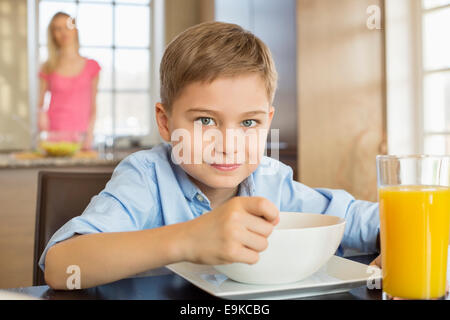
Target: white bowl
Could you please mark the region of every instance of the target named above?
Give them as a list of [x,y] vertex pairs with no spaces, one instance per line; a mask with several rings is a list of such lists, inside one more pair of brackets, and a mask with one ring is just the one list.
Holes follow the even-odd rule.
[[229,278],[239,282],[253,284],[281,284],[299,281],[308,277],[320,269],[335,253],[343,237],[345,226],[345,220],[335,216],[308,213],[288,212],[281,212],[279,222],[268,239],[269,244],[267,249],[260,253],[259,260],[256,264],[250,265],[242,263],[236,263],[213,266],[220,272],[224,274]]

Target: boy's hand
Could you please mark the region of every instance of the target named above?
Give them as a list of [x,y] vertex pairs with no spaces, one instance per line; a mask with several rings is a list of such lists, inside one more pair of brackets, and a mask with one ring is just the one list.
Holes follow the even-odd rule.
[[216,265],[238,262],[252,264],[256,263],[259,259],[259,253],[267,248],[268,244],[267,238],[272,232],[274,227],[279,221],[279,211],[275,205],[267,199],[260,197],[235,197],[210,212],[203,215],[186,223],[186,228],[184,248],[184,259],[194,263]]
[[380,268],[381,270],[382,266],[381,261],[381,256],[382,258],[381,254],[369,264],[372,266],[376,266]]

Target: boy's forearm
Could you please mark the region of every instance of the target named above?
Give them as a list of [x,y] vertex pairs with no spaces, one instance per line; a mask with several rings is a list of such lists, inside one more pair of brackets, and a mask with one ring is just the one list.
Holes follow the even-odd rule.
[[149,270],[184,260],[183,246],[184,240],[183,223],[158,228],[129,232],[100,233],[81,235],[59,243],[50,248],[47,253],[45,265],[45,280],[51,288],[64,290],[69,289],[66,283],[71,274],[66,272],[68,267],[72,265],[79,267],[81,288],[91,287],[111,282]]

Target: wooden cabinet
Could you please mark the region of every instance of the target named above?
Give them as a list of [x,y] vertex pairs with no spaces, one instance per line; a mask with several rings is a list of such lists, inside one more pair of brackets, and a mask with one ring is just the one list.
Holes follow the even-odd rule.
[[367,8],[372,5],[377,5],[383,14],[383,0],[297,0],[298,104],[299,180],[309,186],[345,189],[359,199],[376,201],[377,197],[376,184],[376,155],[384,152],[385,122],[385,101],[384,28],[371,30],[367,26],[367,21],[371,15],[367,13]]

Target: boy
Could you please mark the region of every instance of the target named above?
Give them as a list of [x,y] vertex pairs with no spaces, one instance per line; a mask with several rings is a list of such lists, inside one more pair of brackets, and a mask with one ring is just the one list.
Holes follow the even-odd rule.
[[[81,287],[86,288],[110,282],[179,261],[207,264],[220,264],[236,262],[256,264],[260,252],[267,248],[267,238],[278,221],[279,211],[300,211],[336,215],[346,219],[346,228],[339,252],[346,248],[354,248],[367,252],[376,251],[376,240],[379,230],[378,204],[356,200],[345,191],[309,188],[292,180],[292,169],[275,160],[261,156],[262,144],[248,143],[240,150],[234,146],[234,138],[242,142],[255,132],[259,141],[265,141],[274,113],[272,103],[276,87],[277,75],[270,52],[263,42],[237,25],[215,22],[198,25],[186,30],[168,45],[161,63],[161,103],[156,103],[156,118],[160,134],[167,143],[131,155],[120,163],[103,191],[93,198],[81,216],[72,219],[53,235],[41,257],[40,264],[45,273],[46,282],[54,289],[66,289],[66,270],[69,265],[77,265],[81,272]],[[237,134],[231,138],[225,133],[232,129]]]

